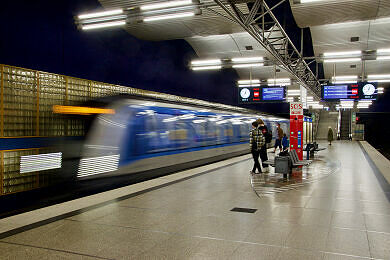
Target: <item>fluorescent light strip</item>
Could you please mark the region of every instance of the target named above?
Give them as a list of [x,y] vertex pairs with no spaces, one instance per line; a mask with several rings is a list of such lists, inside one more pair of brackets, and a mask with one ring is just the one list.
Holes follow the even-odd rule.
[[349,81],[341,80],[339,81],[332,81],[333,84],[353,84],[357,83],[356,79],[355,81]]
[[298,89],[288,89],[288,92],[291,93],[300,93],[300,90]]
[[186,13],[177,14],[161,15],[148,17],[143,19],[144,22],[156,21],[161,20],[165,20],[169,19],[180,18],[193,16],[196,14],[193,12],[184,12]]
[[385,83],[390,82],[390,79],[373,79],[369,81],[380,83]]
[[221,64],[221,60],[219,59],[213,59],[209,60],[196,60],[191,62],[192,65],[214,65]]
[[357,80],[358,78],[358,76],[354,75],[349,75],[351,76],[336,76],[334,77],[333,75],[332,79],[339,80],[345,80],[352,79],[350,80],[355,79]]
[[324,0],[300,0],[301,5],[303,3],[304,3],[319,2]]
[[249,64],[238,64],[231,66],[234,68],[240,68],[255,67],[260,67],[265,65],[262,63],[251,63]]
[[259,87],[262,85],[258,84],[244,84],[242,85],[238,85],[238,87]]
[[291,82],[291,79],[287,78],[279,78],[273,79],[273,78],[271,79],[267,79],[267,82],[270,83],[277,83],[284,82],[282,83],[287,82]]
[[361,58],[341,58],[339,59],[325,59],[324,62],[327,63],[332,63],[347,62],[354,62],[361,61]]
[[178,1],[172,1],[160,3],[145,5],[141,6],[140,9],[144,11],[149,10],[159,9],[166,8],[174,7],[178,6],[182,6],[192,4],[192,0],[180,0]]
[[251,84],[256,83],[254,84],[258,83],[256,84],[260,83],[260,80],[258,79],[255,79],[251,80],[240,80],[239,79],[238,84]]
[[328,57],[343,56],[353,55],[353,56],[357,55],[361,55],[363,53],[360,51],[348,51],[344,52],[327,52],[323,54],[324,57]]
[[382,91],[385,89],[382,87],[378,87],[377,90]]
[[126,22],[124,19],[123,21],[119,21],[103,23],[87,25],[83,25],[82,28],[84,30],[96,29],[110,27],[121,26],[126,24]]
[[373,79],[371,78],[378,79],[385,79],[389,78],[390,80],[390,74],[379,74],[375,75],[367,75],[367,79]]
[[284,83],[280,82],[282,83],[278,83],[272,84],[274,83],[268,83],[267,86],[288,86],[292,84],[287,82]]
[[389,53],[390,55],[390,49],[379,49],[378,48],[377,53],[381,54],[386,53],[386,54]]
[[390,60],[390,56],[380,56],[375,59],[377,60]]
[[221,66],[202,66],[200,67],[192,67],[192,70],[196,71],[199,70],[211,70],[220,69],[223,67]]
[[114,10],[107,11],[92,13],[79,15],[78,18],[80,19],[84,19],[100,17],[112,15],[121,14],[123,13],[123,10],[121,9],[116,9]]
[[248,57],[246,58],[232,58],[232,62],[251,62],[258,61],[260,62],[264,60],[264,58],[262,57]]
[[96,18],[84,20],[81,22],[84,26],[84,24],[98,23],[108,21],[112,21],[121,19],[122,20],[126,19],[126,15],[114,15],[116,16],[111,16],[99,18]]

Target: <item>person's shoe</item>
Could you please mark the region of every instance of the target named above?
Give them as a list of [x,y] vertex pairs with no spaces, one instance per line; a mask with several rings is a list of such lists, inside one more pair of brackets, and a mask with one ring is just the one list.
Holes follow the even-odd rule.
[[250,171],[250,174],[255,174],[255,172],[254,171]]

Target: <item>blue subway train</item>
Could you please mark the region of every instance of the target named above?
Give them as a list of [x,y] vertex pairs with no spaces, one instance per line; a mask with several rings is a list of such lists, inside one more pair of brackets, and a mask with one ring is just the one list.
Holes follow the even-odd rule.
[[[190,105],[172,104],[172,103],[131,98],[121,98],[109,103],[106,107],[116,112],[111,114],[101,114],[93,119],[82,145],[77,165],[77,178],[81,180],[95,178],[152,172],[161,175],[171,172],[206,164],[239,155],[249,153],[249,132],[251,128],[251,123],[260,117],[254,114],[238,114],[230,111],[221,111]],[[276,123],[280,123],[285,132],[289,133],[289,124],[288,120],[271,116],[261,116],[268,127],[273,133],[273,143],[276,135]]]

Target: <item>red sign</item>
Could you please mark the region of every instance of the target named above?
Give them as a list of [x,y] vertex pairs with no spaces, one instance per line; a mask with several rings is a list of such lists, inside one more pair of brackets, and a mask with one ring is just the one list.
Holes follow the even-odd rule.
[[299,158],[301,161],[303,158],[303,108],[303,104],[299,102],[294,102],[290,103],[290,150],[296,150]]
[[259,97],[260,95],[260,93],[258,92],[254,92],[254,97]]

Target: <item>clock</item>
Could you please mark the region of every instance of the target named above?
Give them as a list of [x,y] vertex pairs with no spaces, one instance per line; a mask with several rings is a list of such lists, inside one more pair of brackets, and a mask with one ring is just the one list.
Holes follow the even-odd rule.
[[240,92],[240,96],[244,99],[245,99],[249,98],[250,94],[250,90],[246,88],[243,88]]
[[370,84],[367,84],[363,86],[362,91],[363,89],[363,94],[366,95],[373,95],[375,93],[376,89],[374,85]]

